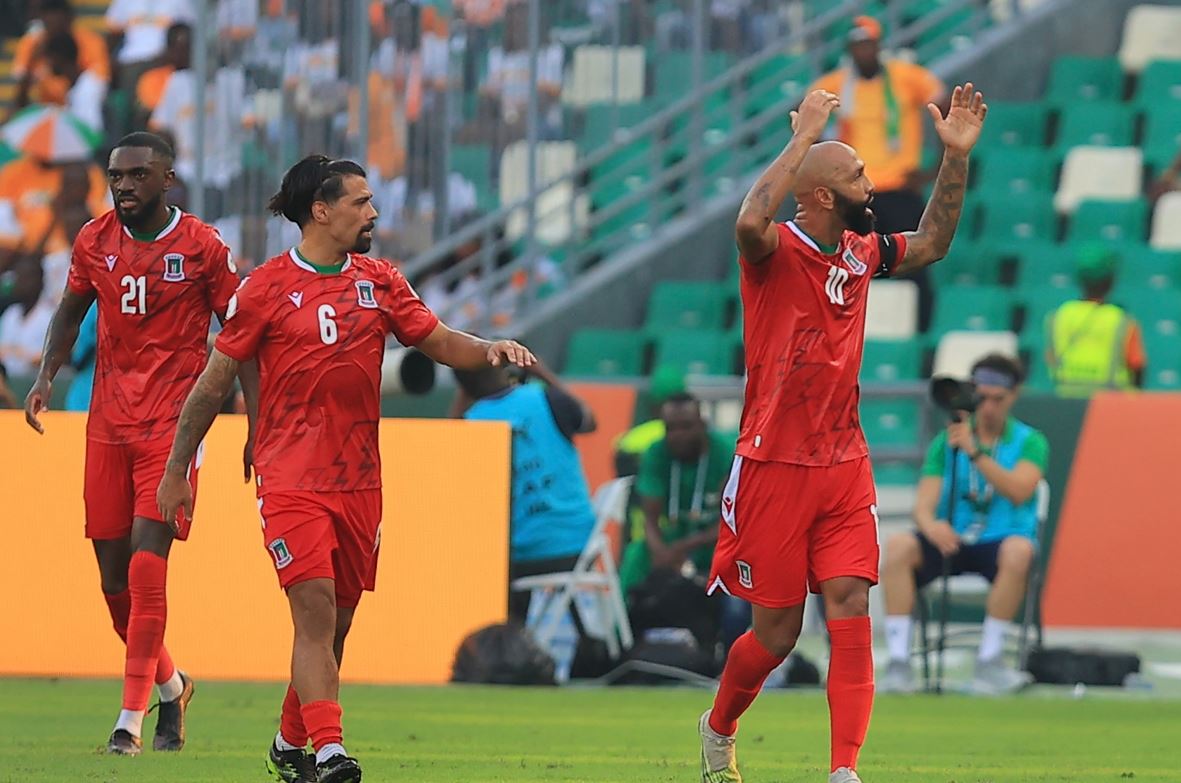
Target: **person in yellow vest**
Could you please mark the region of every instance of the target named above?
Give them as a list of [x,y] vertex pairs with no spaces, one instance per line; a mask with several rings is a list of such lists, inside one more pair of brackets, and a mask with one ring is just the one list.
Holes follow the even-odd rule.
[[639,469],[641,457],[654,443],[663,439],[666,433],[665,424],[661,416],[661,409],[664,402],[675,395],[684,393],[686,389],[683,375],[677,368],[665,365],[656,369],[650,377],[647,397],[650,406],[648,420],[636,425],[619,437],[615,444],[615,464],[617,477],[636,475]]
[[1115,282],[1119,256],[1103,246],[1087,246],[1080,250],[1076,263],[1076,275],[1082,290],[1083,298],[1065,303],[1046,318],[1046,358],[1057,395],[1065,397],[1087,397],[1102,389],[1128,389],[1142,387],[1147,361],[1141,329],[1136,320],[1122,308],[1107,301]]
[[[883,234],[916,230],[926,205],[920,190],[927,180],[922,168],[924,116],[929,103],[946,108],[947,92],[943,83],[932,73],[921,66],[900,60],[883,58],[881,49],[882,27],[878,21],[868,16],[857,16],[848,37],[848,62],[819,78],[807,91],[824,90],[840,96],[840,105],[834,115],[836,123],[832,137],[853,147],[864,162],[866,174],[874,185],[873,211],[876,217],[876,230]],[[920,328],[926,331],[932,307],[932,297],[926,271],[914,276],[920,292]]]

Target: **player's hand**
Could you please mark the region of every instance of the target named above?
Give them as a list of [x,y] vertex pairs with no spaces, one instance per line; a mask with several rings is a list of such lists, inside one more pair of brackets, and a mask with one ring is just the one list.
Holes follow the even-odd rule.
[[947,150],[965,154],[973,148],[979,139],[988,108],[984,101],[982,93],[975,90],[971,82],[955,87],[952,96],[949,111],[945,119],[938,106],[930,102],[927,107],[933,119],[936,131]]
[[247,438],[243,450],[244,483],[250,483],[252,479],[254,452],[254,436],[251,432]]
[[950,557],[960,550],[961,539],[954,529],[948,522],[939,520],[935,522],[926,529],[922,530],[922,535],[936,547],[944,557]]
[[947,428],[948,444],[953,448],[958,449],[969,456],[975,454],[978,448],[975,437],[967,420],[951,423]]
[[157,491],[157,506],[163,520],[173,529],[174,533],[179,533],[178,511],[183,511],[187,520],[192,518],[194,504],[192,490],[188,480],[183,473],[179,473],[166,469]]
[[48,409],[51,396],[51,382],[39,376],[27,396],[25,402],[25,416],[27,424],[40,434],[44,434],[44,429],[38,417],[39,413]]
[[815,141],[819,140],[828,124],[831,114],[840,106],[840,100],[838,96],[830,92],[822,90],[817,90],[808,94],[801,103],[797,110],[790,112],[791,126],[794,134]]
[[512,340],[503,340],[492,343],[488,350],[487,361],[491,366],[498,367],[507,364],[512,364],[519,367],[526,368],[533,366],[537,360],[533,353],[517,342]]

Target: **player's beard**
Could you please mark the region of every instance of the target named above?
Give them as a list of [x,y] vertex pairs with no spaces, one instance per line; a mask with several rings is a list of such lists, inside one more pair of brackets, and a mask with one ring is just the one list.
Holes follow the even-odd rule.
[[370,225],[365,227],[358,234],[351,252],[361,254],[365,254],[371,249],[372,243],[372,235],[366,236],[366,232],[372,232],[376,226]]
[[876,217],[869,207],[870,200],[858,203],[834,191],[834,199],[838,213],[848,229],[861,236],[865,236],[873,232],[875,225]]
[[116,200],[115,209],[121,223],[131,230],[139,230],[143,228],[143,223],[151,216],[156,214],[164,199],[164,194],[162,193],[149,201],[141,202],[132,212],[126,212],[121,209]]

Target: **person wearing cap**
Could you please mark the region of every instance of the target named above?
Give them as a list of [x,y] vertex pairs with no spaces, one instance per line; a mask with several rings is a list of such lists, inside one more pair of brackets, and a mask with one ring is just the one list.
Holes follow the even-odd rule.
[[649,408],[649,419],[635,426],[619,437],[615,445],[615,461],[616,475],[620,477],[637,474],[641,457],[650,446],[665,437],[665,425],[661,415],[661,408],[665,400],[686,390],[683,373],[671,366],[661,366],[654,371],[649,380],[648,396]]
[[[926,179],[921,167],[924,121],[927,103],[935,103],[945,115],[948,96],[944,85],[933,73],[919,65],[900,60],[883,58],[881,50],[882,28],[880,22],[868,16],[857,16],[848,37],[848,62],[819,78],[807,91],[825,90],[841,97],[831,137],[854,147],[864,162],[866,174],[874,185],[873,211],[876,217],[876,230],[883,234],[911,231],[917,227],[925,206],[920,190]],[[926,330],[933,302],[925,269],[913,278],[920,288],[920,328]]]
[[[991,584],[971,691],[991,695],[1013,692],[1030,684],[1029,674],[1007,667],[1002,659],[1005,638],[1022,601],[1037,547],[1037,487],[1048,467],[1049,445],[1043,433],[1011,415],[1025,372],[1017,359],[992,353],[975,362],[971,372],[978,410],[969,417],[965,412],[930,444],[917,488],[914,512],[917,531],[896,533],[886,543],[882,583],[886,607],[886,632],[889,662],[877,685],[880,692],[914,692],[916,685],[911,660],[912,615],[917,590],[935,580],[946,568],[948,574],[974,573],[984,576]],[[949,498],[954,470],[956,498]]]
[[1064,303],[1046,319],[1046,358],[1057,395],[1064,397],[1087,397],[1102,389],[1124,390],[1142,387],[1147,363],[1141,328],[1135,319],[1122,308],[1107,301],[1114,286],[1119,260],[1115,252],[1103,246],[1092,245],[1081,248],[1076,261],[1076,276],[1082,291],[1082,298]]

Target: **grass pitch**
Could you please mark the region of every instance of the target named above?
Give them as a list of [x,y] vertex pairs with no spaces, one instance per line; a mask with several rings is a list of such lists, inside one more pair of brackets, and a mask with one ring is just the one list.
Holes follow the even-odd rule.
[[[486,781],[689,782],[697,781],[696,719],[711,701],[708,691],[671,689],[598,689],[391,688],[350,686],[344,689],[346,745],[364,766],[366,782],[477,783]],[[1001,700],[919,696],[880,698],[860,765],[866,783],[959,783],[1057,781],[1181,781],[1181,701],[1088,697],[1081,700],[1035,695]],[[276,728],[283,687],[271,684],[199,683],[190,713],[188,746],[180,755],[146,753],[135,759],[110,758],[99,754],[119,705],[119,683],[111,681],[0,680],[0,782],[239,783],[268,780],[261,759]],[[822,692],[767,692],[743,720],[738,753],[748,783],[817,783],[827,780],[828,734],[825,699]],[[144,728],[149,735],[155,719],[149,715]]]

